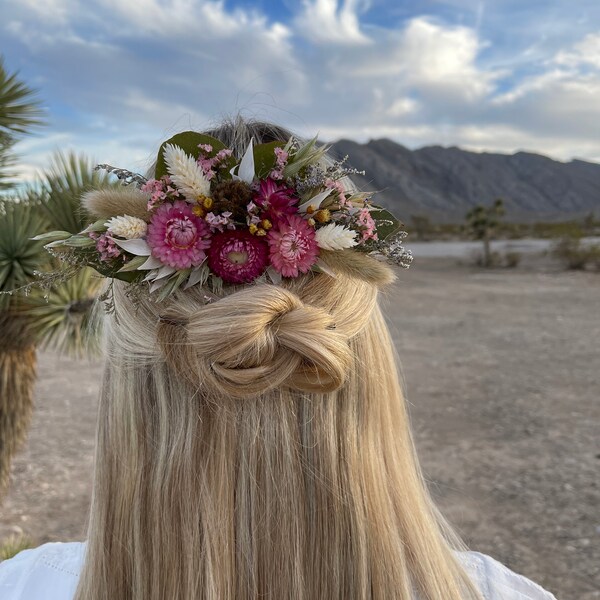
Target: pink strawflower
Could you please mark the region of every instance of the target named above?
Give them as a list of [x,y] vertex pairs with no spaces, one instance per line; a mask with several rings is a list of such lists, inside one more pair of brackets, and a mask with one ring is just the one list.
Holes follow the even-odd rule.
[[100,234],[96,232],[90,232],[88,236],[96,241],[96,248],[100,255],[100,261],[105,262],[118,257],[121,256],[121,250],[109,236],[111,233],[109,229],[107,232]]
[[231,283],[244,283],[251,282],[262,274],[268,265],[269,259],[269,248],[267,243],[263,238],[252,235],[248,230],[231,230],[214,234],[208,254],[208,264],[211,270],[226,282]]
[[206,256],[205,250],[210,246],[210,229],[204,220],[194,214],[190,205],[186,201],[178,200],[172,204],[166,203],[159,206],[148,226],[147,242],[152,251],[152,255],[163,263],[177,269],[184,269],[200,265]]
[[282,275],[288,277],[297,277],[299,273],[306,273],[316,261],[319,254],[319,248],[315,236],[315,230],[304,219],[297,215],[289,215],[278,223],[277,227],[268,232],[267,238],[270,248],[270,258],[272,266]]
[[357,212],[356,217],[356,221],[359,226],[361,230],[361,237],[363,241],[370,239],[376,240],[378,239],[376,231],[376,224],[372,217],[368,208],[362,208]]
[[274,224],[286,216],[297,213],[297,198],[293,189],[280,184],[269,178],[260,181],[258,187],[253,196],[253,202],[261,209],[261,218],[268,219]]

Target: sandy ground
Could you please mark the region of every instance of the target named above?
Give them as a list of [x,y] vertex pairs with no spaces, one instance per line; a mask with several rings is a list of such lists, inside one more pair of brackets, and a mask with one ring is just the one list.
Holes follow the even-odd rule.
[[[593,273],[563,273],[541,266],[524,265],[517,270],[481,271],[439,259],[422,259],[408,271],[401,271],[399,281],[384,302],[402,364],[418,449],[431,489],[449,520],[456,526],[471,548],[490,554],[517,571],[539,582],[562,600],[600,599],[600,275]],[[36,544],[51,540],[83,540],[90,489],[99,365],[65,360],[44,352],[40,357],[37,408],[28,443],[14,462],[12,488],[0,511],[0,540],[14,532],[30,535]]]

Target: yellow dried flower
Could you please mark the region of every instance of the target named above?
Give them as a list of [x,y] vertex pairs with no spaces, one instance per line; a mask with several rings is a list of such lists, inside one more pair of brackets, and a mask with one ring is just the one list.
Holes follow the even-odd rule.
[[255,234],[257,233],[258,229],[257,225],[253,223],[249,225],[249,232],[254,235]]
[[263,229],[258,229],[256,233],[257,236],[264,236],[268,233]]
[[202,200],[202,205],[208,210],[210,210],[212,208],[213,204],[213,199],[205,196]]
[[307,207],[306,212],[308,214],[312,214],[316,210],[315,206],[311,204]]
[[267,219],[263,219],[261,223],[262,228],[266,230],[268,230],[272,228],[272,223]]
[[307,221],[309,225],[314,227],[316,223],[314,218],[310,217]]
[[204,217],[206,213],[203,207],[199,205],[195,205],[192,207],[192,211],[196,216],[200,217]]
[[314,213],[314,217],[318,222],[322,223],[326,223],[331,220],[331,212],[327,209],[321,209]]

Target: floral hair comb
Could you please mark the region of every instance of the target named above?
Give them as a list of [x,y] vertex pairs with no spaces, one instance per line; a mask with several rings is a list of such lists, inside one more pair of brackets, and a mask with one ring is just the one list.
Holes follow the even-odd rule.
[[71,265],[92,267],[104,276],[134,283],[147,283],[159,302],[180,288],[202,285],[216,293],[223,285],[265,281],[279,283],[282,278],[294,278],[310,270],[326,272],[335,277],[322,257],[330,253],[359,251],[404,267],[409,267],[413,255],[401,245],[406,233],[401,230],[402,224],[387,210],[371,202],[371,193],[345,191],[340,179],[358,171],[344,166],[345,159],[326,167],[321,160],[328,148],[316,146],[316,137],[303,145],[295,139],[256,145],[251,142],[239,162],[220,140],[195,132],[184,132],[174,136],[161,145],[157,158],[154,178],[148,180],[139,174],[105,165],[96,167],[113,173],[129,187],[125,191],[99,190],[88,193],[82,201],[91,213],[101,218],[77,235],[52,231],[37,237],[48,242],[46,248]]

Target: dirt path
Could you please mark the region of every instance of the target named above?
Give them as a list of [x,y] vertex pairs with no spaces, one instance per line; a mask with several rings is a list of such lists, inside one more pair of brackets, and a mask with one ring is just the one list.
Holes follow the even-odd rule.
[[[600,599],[600,276],[592,273],[542,273],[529,270],[482,272],[440,260],[422,260],[407,272],[400,272],[400,281],[384,303],[402,363],[417,443],[426,475],[443,510],[472,548],[491,554],[515,570],[534,579],[564,600]],[[13,486],[0,512],[0,540],[14,531],[28,533],[36,542],[83,539],[90,492],[99,365],[61,359],[41,353],[36,412],[28,443],[13,465]]]

